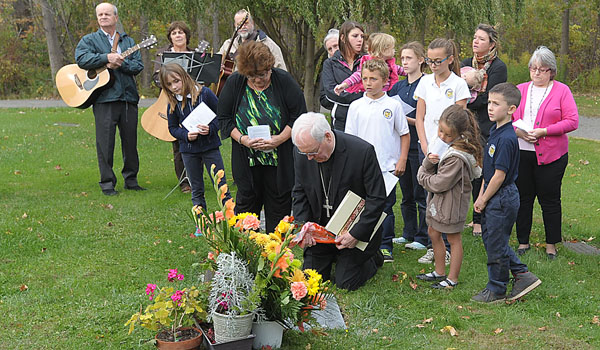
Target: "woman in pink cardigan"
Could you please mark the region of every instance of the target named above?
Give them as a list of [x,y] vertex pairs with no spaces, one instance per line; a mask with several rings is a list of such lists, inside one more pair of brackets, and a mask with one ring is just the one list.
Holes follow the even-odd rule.
[[520,196],[520,206],[516,223],[517,236],[519,243],[517,253],[522,256],[530,247],[529,237],[531,232],[533,206],[536,196],[541,207],[546,237],[546,252],[549,259],[554,259],[557,253],[556,244],[562,241],[561,232],[562,213],[561,208],[561,184],[568,161],[568,140],[567,133],[577,129],[579,118],[574,98],[568,86],[553,79],[558,71],[555,55],[546,46],[540,46],[534,52],[529,62],[529,68],[531,81],[517,86],[522,94],[521,102],[513,116],[513,123],[517,122],[519,126],[515,126],[520,148],[519,176],[516,182]]

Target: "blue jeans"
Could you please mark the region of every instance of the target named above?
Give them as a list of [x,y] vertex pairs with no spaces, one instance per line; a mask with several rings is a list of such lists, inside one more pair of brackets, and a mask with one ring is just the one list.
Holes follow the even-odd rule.
[[402,236],[409,241],[414,241],[427,246],[429,242],[428,229],[426,222],[426,193],[422,186],[417,181],[417,173],[421,163],[419,153],[423,153],[419,150],[415,151],[410,150],[408,154],[405,173],[399,178],[399,182],[402,192],[401,211],[404,223],[403,232]]
[[[223,161],[219,149],[217,148],[208,151],[197,153],[181,153],[192,191],[192,201],[194,205],[199,205],[206,209],[206,203],[204,195],[203,163],[209,173],[213,163],[216,167],[215,172],[224,168]],[[226,184],[226,178],[224,175],[219,185],[219,187]],[[224,201],[228,200],[231,196],[228,190],[227,192]]]
[[384,211],[387,215],[382,224],[382,241],[379,249],[387,249],[391,254],[393,247],[392,240],[395,236],[394,230],[395,228],[395,216],[393,211],[393,207],[396,201],[396,187],[395,185],[390,194],[385,201]]
[[482,238],[487,254],[488,282],[486,288],[497,294],[505,295],[509,278],[509,271],[515,274],[529,271],[527,266],[521,262],[509,245],[509,240],[513,226],[516,220],[520,202],[518,189],[514,183],[499,189],[497,193],[490,199],[482,213]]

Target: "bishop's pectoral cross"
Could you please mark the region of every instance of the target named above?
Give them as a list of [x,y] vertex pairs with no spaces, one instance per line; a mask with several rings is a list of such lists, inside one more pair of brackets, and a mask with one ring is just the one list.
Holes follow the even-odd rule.
[[322,207],[326,210],[326,214],[329,219],[331,216],[330,210],[334,209],[333,208],[329,203],[329,200],[327,196],[325,199],[325,203]]

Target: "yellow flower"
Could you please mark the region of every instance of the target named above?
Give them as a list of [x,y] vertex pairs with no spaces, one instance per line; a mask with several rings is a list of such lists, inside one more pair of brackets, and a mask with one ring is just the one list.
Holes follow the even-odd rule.
[[306,283],[305,274],[299,269],[295,269],[290,279],[290,282],[302,282]]
[[287,233],[290,228],[290,223],[286,222],[282,220],[277,226],[276,228],[276,232],[277,232],[283,235],[283,234]]
[[308,288],[308,294],[309,296],[313,296],[315,295],[319,292],[321,280],[322,280],[322,276],[317,272],[313,269],[307,269],[303,271],[309,276],[308,281],[307,290]]
[[268,254],[274,253],[279,245],[280,243],[276,241],[272,240],[266,244],[264,249],[267,253]]
[[256,243],[262,246],[265,246],[269,241],[269,236],[265,234],[261,233],[258,233],[260,234],[257,234],[254,240],[256,241]]
[[273,233],[269,234],[269,236],[270,239],[279,243],[281,243],[281,237],[276,233]]

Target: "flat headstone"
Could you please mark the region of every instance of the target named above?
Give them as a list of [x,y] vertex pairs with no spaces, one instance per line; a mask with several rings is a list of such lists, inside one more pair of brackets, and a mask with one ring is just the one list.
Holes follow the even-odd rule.
[[[311,315],[315,318],[316,322],[323,328],[330,329],[347,329],[346,325],[341,313],[339,306],[335,297],[331,295],[331,298],[327,299],[327,304],[325,310],[317,310],[313,311]],[[304,325],[306,331],[312,327],[307,324]],[[293,326],[293,330],[299,330],[297,326]]]
[[600,249],[599,249],[584,242],[563,242],[563,245],[569,249],[577,253],[588,255],[600,255]]

